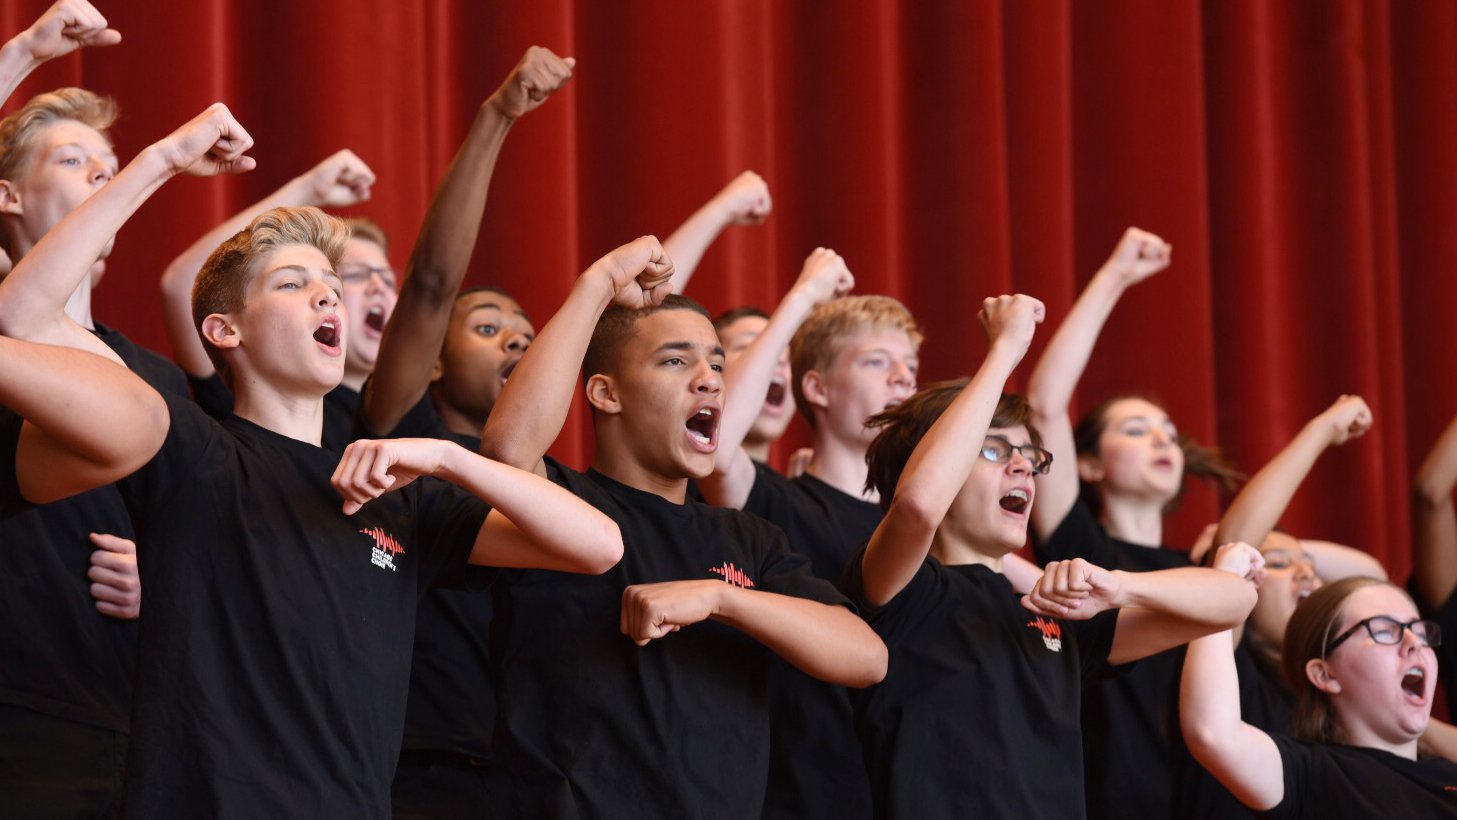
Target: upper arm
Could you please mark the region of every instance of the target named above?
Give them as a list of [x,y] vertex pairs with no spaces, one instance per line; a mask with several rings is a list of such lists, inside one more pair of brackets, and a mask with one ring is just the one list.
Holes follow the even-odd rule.
[[425,394],[433,367],[440,354],[453,306],[453,294],[429,293],[414,286],[414,277],[407,279],[381,341],[377,364],[361,398],[361,405],[367,427],[373,434],[388,435]]
[[1284,763],[1278,746],[1268,733],[1241,720],[1230,732],[1223,736],[1190,737],[1190,729],[1185,729],[1187,744],[1200,763],[1246,806],[1257,811],[1269,810],[1280,804],[1285,796]]
[[479,529],[469,559],[472,564],[509,568],[533,568],[578,573],[587,571],[568,554],[545,549],[498,510],[492,509]]
[[1109,655],[1109,663],[1117,666],[1183,645],[1194,639],[1220,630],[1220,628],[1174,615],[1148,609],[1128,607],[1120,610]]
[[17,444],[15,467],[19,491],[26,500],[34,504],[52,503],[117,481],[136,471],[150,459],[150,454],[137,453],[135,458],[122,462],[106,465],[79,455],[67,445],[26,421],[21,428]]
[[1059,411],[1046,412],[1040,408],[1034,408],[1034,423],[1042,437],[1042,446],[1053,454],[1053,462],[1047,473],[1035,475],[1036,497],[1031,514],[1034,532],[1039,540],[1045,541],[1053,534],[1078,500],[1080,489],[1076,448],[1070,416],[1064,407]]
[[925,561],[938,523],[933,521],[905,497],[897,497],[894,501],[869,541],[861,563],[861,585],[867,602],[876,607],[883,606],[900,594],[913,579]]

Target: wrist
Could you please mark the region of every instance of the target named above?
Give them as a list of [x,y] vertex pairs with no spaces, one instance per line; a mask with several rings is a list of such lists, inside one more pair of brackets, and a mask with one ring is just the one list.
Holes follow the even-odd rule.
[[1138,606],[1137,589],[1130,589],[1130,582],[1133,578],[1133,574],[1120,570],[1115,570],[1108,571],[1116,586],[1116,591],[1110,600],[1110,607],[1119,609]]
[[485,100],[482,105],[477,109],[474,127],[491,126],[507,129],[520,118],[507,112],[500,89]]
[[45,61],[35,57],[29,44],[32,33],[28,30],[22,32],[0,46],[0,66],[3,66],[7,73],[13,73],[17,80],[26,75],[41,65]]

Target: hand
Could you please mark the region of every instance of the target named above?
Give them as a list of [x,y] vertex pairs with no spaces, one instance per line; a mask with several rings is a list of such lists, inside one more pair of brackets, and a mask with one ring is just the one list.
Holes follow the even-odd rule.
[[807,447],[803,447],[795,451],[788,459],[785,474],[786,478],[796,478],[804,474],[814,457],[814,449]]
[[1043,576],[1030,593],[1021,599],[1024,607],[1039,614],[1075,620],[1086,620],[1104,611],[1117,607],[1123,586],[1117,575],[1094,565],[1081,558],[1077,558],[1067,561],[1052,561],[1044,567]]
[[514,120],[539,107],[552,94],[566,85],[572,77],[575,61],[573,57],[561,58],[547,48],[532,45],[527,51],[502,84],[487,100],[487,104],[494,106],[504,117]]
[[127,620],[139,618],[141,602],[141,585],[138,569],[135,543],[128,539],[108,534],[91,533],[89,537],[92,544],[98,548],[90,555],[91,566],[87,574],[91,582],[90,591],[98,611],[113,618]]
[[714,199],[724,208],[727,224],[741,225],[760,224],[768,217],[772,210],[772,201],[767,184],[758,174],[752,171],[744,171],[719,192]]
[[640,646],[646,646],[651,640],[663,637],[683,627],[704,621],[716,613],[721,596],[730,586],[724,582],[715,580],[687,580],[628,586],[623,592],[620,630]]
[[107,19],[86,0],[58,0],[29,28],[14,39],[36,64],[59,57],[86,46],[108,46],[121,42],[120,32],[107,27]]
[[253,140],[222,103],[214,103],[196,117],[150,148],[160,154],[171,172],[202,176],[245,172],[253,169],[256,164],[253,158],[243,155],[253,146]]
[[613,250],[593,264],[588,274],[597,269],[609,277],[614,291],[613,302],[629,309],[635,309],[659,305],[671,292],[672,263],[655,236],[644,236]]
[[1363,399],[1355,395],[1342,395],[1326,410],[1317,417],[1316,423],[1326,426],[1330,434],[1330,445],[1337,446],[1364,435],[1373,425],[1372,413]]
[[341,149],[293,181],[301,188],[304,201],[316,207],[348,207],[370,199],[371,189],[376,180],[375,173],[350,149]]
[[366,503],[389,491],[401,489],[423,475],[433,475],[443,468],[449,447],[457,447],[453,443],[436,439],[393,439],[389,440],[358,440],[347,447],[330,481],[345,499],[343,510],[346,515],[352,515]]
[[1212,564],[1213,568],[1235,574],[1254,584],[1258,590],[1266,577],[1264,556],[1255,548],[1244,542],[1230,542],[1219,547]]
[[1172,246],[1156,235],[1134,227],[1129,227],[1103,268],[1118,275],[1125,285],[1133,285],[1167,268],[1171,261]]
[[806,259],[793,289],[805,294],[816,307],[837,298],[845,296],[853,289],[855,282],[853,275],[848,269],[842,257],[835,251],[821,247],[814,250]]
[[991,343],[1005,341],[1014,345],[1024,354],[1032,340],[1036,325],[1045,319],[1045,307],[1041,301],[1029,296],[1018,294],[985,299],[979,317]]

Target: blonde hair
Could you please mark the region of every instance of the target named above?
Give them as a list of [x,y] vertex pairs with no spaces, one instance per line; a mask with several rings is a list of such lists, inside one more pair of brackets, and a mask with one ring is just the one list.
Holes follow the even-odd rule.
[[365,217],[345,217],[342,221],[346,224],[354,238],[375,242],[388,257],[390,247],[388,235],[380,225],[372,220]]
[[810,371],[826,372],[843,350],[850,337],[861,330],[875,329],[906,332],[914,347],[919,347],[924,335],[911,313],[901,302],[888,296],[862,295],[834,300],[816,309],[801,326],[790,343],[791,385],[798,408],[812,427],[815,423],[815,418],[802,392],[801,384],[804,374]]
[[[212,314],[236,313],[245,307],[245,293],[260,260],[281,247],[292,245],[314,246],[325,255],[331,267],[337,267],[350,235],[349,227],[341,220],[312,207],[289,208],[281,206],[261,214],[246,228],[223,242],[208,258],[195,281],[192,293],[192,315],[200,336],[203,319]],[[230,375],[220,350],[208,343],[204,336],[204,348],[220,375],[230,383]]]
[[[110,145],[111,139],[108,130],[118,117],[118,109],[114,100],[82,88],[69,87],[33,96],[22,108],[0,121],[0,180],[15,180],[28,159],[37,137],[43,129],[57,122],[71,120],[96,129]],[[0,245],[9,247],[8,231],[0,224]]]

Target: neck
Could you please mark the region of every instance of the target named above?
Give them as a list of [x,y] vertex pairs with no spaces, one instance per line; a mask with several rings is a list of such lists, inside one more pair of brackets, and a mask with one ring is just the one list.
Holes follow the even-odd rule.
[[1345,740],[1348,745],[1379,749],[1409,760],[1416,760],[1418,755],[1418,738],[1401,741],[1388,740],[1377,733],[1363,726],[1352,728],[1343,724],[1346,736]]
[[1144,501],[1105,500],[1102,517],[1102,522],[1109,535],[1132,544],[1155,548],[1163,546],[1163,504]]
[[286,394],[255,378],[238,377],[234,379],[235,402],[234,411],[236,415],[278,434],[318,446],[321,442],[323,422],[323,395],[307,397]]
[[848,444],[835,437],[816,433],[813,443],[814,454],[805,472],[849,495],[872,502],[878,502],[879,496],[877,492],[865,490],[867,467],[865,462],[866,446],[860,443]]
[[965,540],[954,537],[944,528],[938,528],[933,538],[929,552],[944,564],[949,566],[979,564],[987,567],[998,573],[1003,572],[1003,556],[984,553]]
[[485,418],[476,419],[446,402],[434,400],[434,394],[431,394],[431,399],[447,429],[454,434],[476,437],[481,437],[486,420]]
[[674,478],[661,475],[646,467],[634,459],[617,456],[602,449],[599,442],[599,449],[593,464],[593,468],[604,475],[625,485],[641,491],[657,495],[675,504],[684,504],[686,499],[687,478],[682,477]]
[[745,440],[741,448],[754,460],[763,463],[768,463],[770,455],[771,441],[753,441]]
[[349,388],[357,392],[361,391],[365,382],[371,374],[372,370],[358,370],[346,366],[344,377],[341,381],[341,386]]

